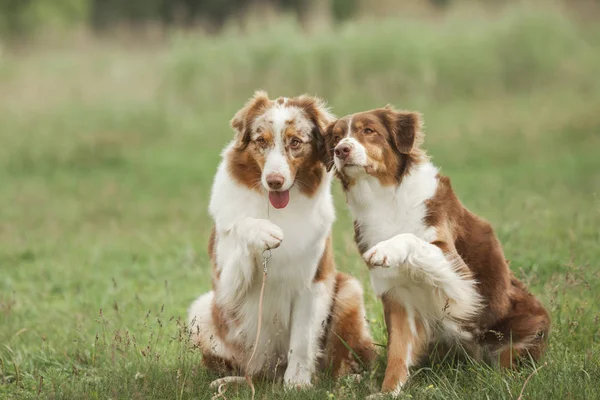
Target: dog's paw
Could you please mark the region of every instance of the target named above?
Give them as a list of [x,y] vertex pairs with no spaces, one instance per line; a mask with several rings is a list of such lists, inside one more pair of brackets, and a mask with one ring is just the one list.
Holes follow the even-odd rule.
[[399,397],[402,391],[402,384],[400,384],[393,390],[386,390],[384,389],[380,392],[372,394],[366,397],[367,400],[393,399],[395,399]]
[[304,390],[312,387],[311,378],[311,373],[304,369],[300,368],[292,369],[288,367],[285,373],[284,378],[284,385],[286,389]]
[[398,395],[395,395],[391,393],[387,393],[379,392],[380,393],[375,393],[370,395],[366,397],[366,400],[373,400],[392,399],[398,397]]
[[373,267],[381,267],[386,268],[399,266],[405,262],[409,254],[410,244],[398,237],[394,237],[391,239],[380,242],[363,254],[363,258],[365,262]]
[[283,240],[284,235],[282,230],[276,224],[264,219],[258,219],[249,233],[250,235],[249,239],[251,243],[257,250],[274,249],[280,246]]
[[286,390],[307,390],[311,388],[312,388],[312,384],[309,379],[309,381],[300,381],[293,380],[289,381],[284,381],[284,386]]
[[385,246],[382,246],[382,242],[373,247],[363,254],[363,260],[369,265],[375,267],[382,267],[386,268],[390,266],[391,256]]
[[246,384],[246,378],[241,376],[229,376],[221,378],[215,380],[210,383],[210,388],[213,389],[218,389],[221,385],[234,384],[238,385],[242,384]]

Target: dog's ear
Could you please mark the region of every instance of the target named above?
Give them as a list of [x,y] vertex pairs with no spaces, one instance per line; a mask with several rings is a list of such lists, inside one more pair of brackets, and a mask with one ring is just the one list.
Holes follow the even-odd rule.
[[384,123],[388,129],[392,138],[392,143],[399,153],[404,154],[409,154],[415,148],[421,145],[424,135],[422,131],[423,124],[420,113],[407,111],[395,111],[391,105],[387,105],[386,107],[380,110],[380,115]]
[[323,100],[316,97],[306,95],[302,95],[293,100],[293,103],[303,110],[311,121],[313,125],[312,137],[316,144],[317,152],[319,158],[327,167],[328,172],[331,168],[332,160],[328,154],[328,150],[326,142],[326,130],[328,126],[335,121],[335,116],[331,113]]
[[324,131],[323,140],[323,149],[319,156],[326,168],[327,172],[331,171],[334,165],[334,161],[333,148],[334,150],[333,141],[333,130],[337,122],[337,120],[332,121],[334,122],[330,122]]
[[259,90],[255,92],[253,97],[245,104],[243,108],[238,111],[230,122],[231,127],[236,131],[236,148],[242,150],[246,148],[250,141],[251,129],[254,120],[266,110],[271,104],[267,92]]

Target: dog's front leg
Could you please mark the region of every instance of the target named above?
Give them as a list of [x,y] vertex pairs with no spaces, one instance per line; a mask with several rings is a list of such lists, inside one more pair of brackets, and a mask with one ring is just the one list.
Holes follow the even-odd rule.
[[254,280],[257,269],[257,260],[261,259],[262,252],[266,249],[273,249],[279,247],[283,239],[283,232],[278,226],[267,220],[247,217],[235,221],[230,228],[221,231],[217,230],[218,234],[216,244],[217,249],[216,256],[220,274],[219,283],[219,289],[216,293],[218,302],[222,304],[233,304],[243,297]]
[[394,267],[398,267],[405,264],[410,254],[414,253],[416,247],[420,245],[423,241],[411,234],[399,234],[387,240],[382,241],[376,244],[363,254],[363,259],[370,265],[374,267],[381,267],[385,268]]
[[290,346],[288,356],[288,365],[284,377],[284,384],[289,388],[297,387],[301,388],[311,386],[311,379],[314,372],[317,358],[319,341],[327,320],[328,313],[330,309],[330,293],[324,282],[318,282],[311,285],[298,295],[293,307]]
[[447,247],[445,242],[439,241],[434,244],[428,242],[412,234],[407,233],[397,235],[387,240],[380,242],[363,254],[363,258],[370,266],[387,268],[406,267],[408,272],[419,275],[423,280],[443,290],[449,298],[459,303],[474,303],[479,297],[472,281],[463,277],[468,268],[455,250],[445,253],[441,247]]
[[[387,359],[387,363],[384,380],[382,384],[382,393],[394,396],[398,396],[409,377],[409,368],[416,363],[424,352],[427,344],[427,334],[421,321],[414,313],[401,304],[384,295],[382,301],[384,308],[385,321],[388,333]],[[374,396],[371,398],[377,398],[381,396]]]

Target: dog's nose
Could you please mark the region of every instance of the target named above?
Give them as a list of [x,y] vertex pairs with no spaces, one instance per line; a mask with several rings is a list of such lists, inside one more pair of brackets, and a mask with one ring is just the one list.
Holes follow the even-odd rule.
[[281,188],[283,186],[284,182],[284,178],[282,175],[273,173],[269,174],[266,178],[267,183],[270,189],[277,190]]
[[346,143],[342,143],[335,147],[334,152],[337,157],[343,160],[345,160],[350,154],[352,149],[351,145]]

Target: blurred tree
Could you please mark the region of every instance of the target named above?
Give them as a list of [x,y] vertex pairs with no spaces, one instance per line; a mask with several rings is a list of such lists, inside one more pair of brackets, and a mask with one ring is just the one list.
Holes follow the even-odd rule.
[[357,10],[358,4],[357,0],[332,0],[332,12],[333,18],[337,21],[344,21],[350,19],[355,14]]
[[430,0],[430,1],[434,6],[441,7],[447,7],[451,2],[451,0]]
[[41,27],[70,25],[82,21],[87,13],[90,0],[0,0],[0,34],[13,36],[17,35],[30,33]]
[[92,26],[97,29],[105,29],[117,23],[125,22],[134,24],[151,20],[158,20],[162,6],[161,2],[167,3],[167,0],[129,0],[125,1],[121,0],[91,0],[90,15]]
[[90,17],[93,27],[100,30],[120,22],[132,23],[150,21],[159,21],[167,25],[179,25],[190,26],[201,21],[215,30],[219,30],[223,26],[227,19],[238,14],[254,3],[269,3],[282,10],[291,10],[302,19],[307,15],[312,0],[131,0],[127,1],[117,0],[89,0],[92,4]]
[[[309,27],[314,19],[342,21],[352,18],[359,9],[359,4],[369,0],[0,0],[0,35],[17,35],[34,31],[38,28],[43,27],[79,23],[87,23],[100,32],[118,24],[140,24],[150,22],[159,22],[167,26],[191,26],[200,23],[213,32],[218,32],[229,18],[241,15],[251,6],[266,5],[282,11],[290,11],[297,16],[302,26]],[[454,0],[427,0],[436,7],[443,7]],[[397,0],[390,2],[396,6],[400,7]]]
[[97,29],[104,29],[116,23],[134,23],[151,21],[160,22],[166,25],[177,25],[190,26],[201,20],[218,29],[222,27],[226,20],[251,0],[131,0],[127,1],[117,0],[90,0],[92,4],[90,18],[93,26]]
[[11,35],[21,33],[25,28],[27,15],[26,11],[30,6],[33,0],[0,0],[0,33],[5,34],[9,34]]

